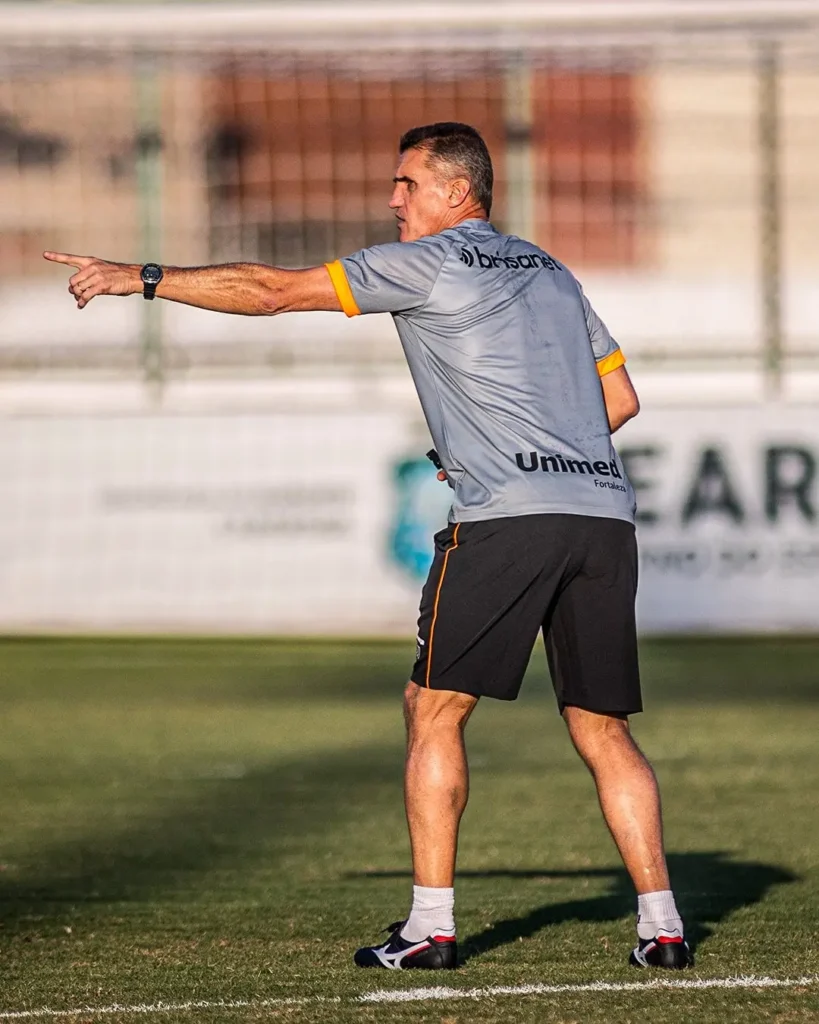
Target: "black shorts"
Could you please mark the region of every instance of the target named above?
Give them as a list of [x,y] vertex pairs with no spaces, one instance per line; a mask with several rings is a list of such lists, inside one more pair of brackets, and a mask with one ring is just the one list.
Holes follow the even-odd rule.
[[629,714],[642,711],[634,608],[637,582],[637,551],[634,527],[623,520],[564,514],[538,514],[450,525],[435,536],[435,557],[421,597],[416,658],[411,680],[424,687],[513,700],[517,697],[539,630],[543,632],[550,671],[560,710],[568,704],[603,713]]

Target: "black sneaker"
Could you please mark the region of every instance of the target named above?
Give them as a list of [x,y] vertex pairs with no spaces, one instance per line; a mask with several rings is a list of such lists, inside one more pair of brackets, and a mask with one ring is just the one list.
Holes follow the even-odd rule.
[[639,939],[639,945],[630,953],[629,964],[636,967],[657,967],[673,969],[682,969],[693,966],[693,958],[688,945],[681,936],[673,936],[659,935],[654,938],[648,939]]
[[411,942],[400,936],[400,930],[406,922],[402,921],[391,925],[385,930],[390,933],[390,939],[382,945],[362,948],[355,953],[354,962],[358,967],[377,967],[391,969],[456,969],[458,962],[456,937],[432,936],[417,942]]

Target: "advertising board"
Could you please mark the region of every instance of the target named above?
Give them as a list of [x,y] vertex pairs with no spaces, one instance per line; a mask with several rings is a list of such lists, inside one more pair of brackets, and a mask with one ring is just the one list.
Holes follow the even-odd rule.
[[[0,629],[118,630],[369,635],[412,635],[419,591],[431,558],[431,535],[446,522],[449,489],[437,481],[416,422],[406,410],[198,415],[161,413],[97,416],[8,417],[0,445],[5,498],[0,509]],[[637,492],[641,569],[638,617],[643,632],[729,632],[819,629],[819,417],[808,407],[752,407],[647,410],[617,436],[618,448]]]

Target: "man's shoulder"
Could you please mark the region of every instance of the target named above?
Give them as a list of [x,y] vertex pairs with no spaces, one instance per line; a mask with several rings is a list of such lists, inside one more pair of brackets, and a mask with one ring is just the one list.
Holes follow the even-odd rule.
[[375,260],[388,264],[402,265],[420,261],[425,263],[432,259],[444,260],[453,247],[456,240],[444,232],[407,242],[391,242],[375,244],[352,254],[344,259],[354,259]]
[[507,248],[517,252],[535,254],[547,260],[549,264],[573,276],[571,270],[555,255],[536,242],[513,234],[498,235],[502,240],[502,244]]
[[503,253],[513,259],[519,255],[528,256],[536,256],[552,269],[559,269],[574,279],[572,271],[559,259],[536,242],[511,233],[500,231],[489,222],[467,221],[442,233],[456,243],[467,248],[469,252],[480,250]]

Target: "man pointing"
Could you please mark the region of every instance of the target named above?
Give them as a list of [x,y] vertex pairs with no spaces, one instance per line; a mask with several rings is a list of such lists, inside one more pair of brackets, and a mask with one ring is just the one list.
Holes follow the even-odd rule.
[[666,870],[658,789],[652,769],[630,735],[627,716],[642,710],[634,613],[637,572],[633,493],[610,436],[640,409],[621,352],[567,268],[531,242],[499,233],[490,223],[493,180],[491,160],[481,136],[466,124],[442,123],[411,130],[403,136],[391,203],[401,241],[372,247],[325,266],[295,272],[251,263],[191,268],[127,265],[48,252],[46,258],[76,268],[68,286],[81,310],[98,295],[145,294],[227,313],[269,315],[298,310],[342,310],[348,315],[392,313],[445,476],[454,491],[449,525],[435,536],[435,557],[421,598],[416,661],[404,695],[408,737],[405,792],[415,882],[409,916],[391,928],[389,940],[355,953],[359,966],[436,969],[458,966],[453,891],[458,830],[469,792],[463,730],[480,697],[515,700],[539,631],[543,633],[558,706],[576,748],[594,777],[603,814],[638,895],[637,944],[629,959],[635,966],[686,967],[691,960]]

